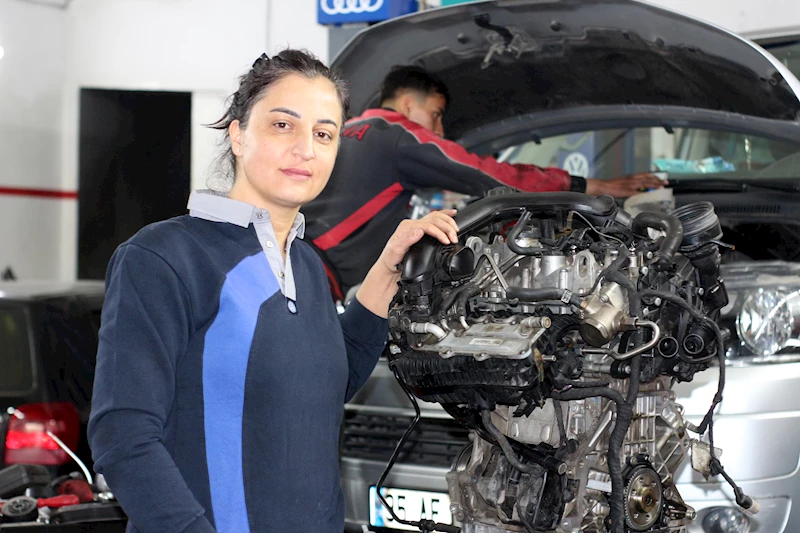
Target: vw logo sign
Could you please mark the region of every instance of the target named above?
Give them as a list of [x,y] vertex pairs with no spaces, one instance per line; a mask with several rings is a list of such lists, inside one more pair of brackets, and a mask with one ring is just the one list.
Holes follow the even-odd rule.
[[384,0],[320,0],[320,7],[325,14],[330,15],[341,15],[365,13],[372,13],[380,9],[384,5]]
[[587,157],[583,154],[579,152],[573,152],[566,157],[562,166],[568,173],[574,176],[587,177],[589,173],[589,162]]

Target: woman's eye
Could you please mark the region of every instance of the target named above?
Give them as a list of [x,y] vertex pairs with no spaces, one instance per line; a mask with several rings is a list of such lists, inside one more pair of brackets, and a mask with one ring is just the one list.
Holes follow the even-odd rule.
[[280,129],[285,129],[289,127],[289,124],[285,122],[277,122],[276,121],[275,126]]
[[332,135],[328,132],[324,131],[320,131],[316,134],[323,140],[332,140]]

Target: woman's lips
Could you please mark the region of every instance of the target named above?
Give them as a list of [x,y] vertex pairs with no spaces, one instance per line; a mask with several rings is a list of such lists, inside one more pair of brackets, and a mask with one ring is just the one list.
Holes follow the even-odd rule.
[[287,168],[285,169],[281,169],[281,173],[282,172],[292,178],[301,180],[305,180],[311,177],[311,172],[307,170],[303,169],[295,168]]

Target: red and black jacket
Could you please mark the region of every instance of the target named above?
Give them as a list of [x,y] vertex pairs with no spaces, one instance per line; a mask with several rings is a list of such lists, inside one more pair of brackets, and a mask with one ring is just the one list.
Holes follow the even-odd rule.
[[320,250],[331,272],[329,276],[341,285],[333,292],[344,291],[361,282],[399,223],[408,216],[408,204],[415,190],[437,188],[480,197],[488,190],[503,185],[530,192],[571,190],[572,179],[568,173],[556,168],[542,168],[532,165],[499,163],[492,157],[474,155],[457,143],[441,138],[426,128],[409,120],[399,113],[388,109],[371,109],[345,124],[338,156],[329,183],[319,196],[300,210],[306,215],[306,240],[311,242]]

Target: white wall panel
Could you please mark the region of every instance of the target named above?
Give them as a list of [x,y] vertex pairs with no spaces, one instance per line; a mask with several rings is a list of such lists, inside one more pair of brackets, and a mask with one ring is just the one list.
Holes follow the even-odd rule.
[[650,0],[650,2],[703,20],[737,33],[758,33],[775,28],[791,28],[800,29],[800,5],[796,0]]
[[[0,188],[60,190],[60,147],[62,139],[61,102],[65,65],[66,16],[64,11],[50,7],[33,5],[13,0],[0,0],[0,44],[5,52],[0,62]],[[44,199],[2,194],[0,198],[0,270],[10,265],[19,278],[55,277],[58,273],[59,239],[58,227],[63,203],[74,204],[74,199]]]
[[[236,78],[245,72],[262,52],[275,53],[285,41],[294,47],[304,47],[318,54],[327,54],[327,29],[316,24],[315,0],[74,0],[68,11],[67,63],[62,105],[64,132],[62,147],[63,168],[62,181],[65,187],[76,189],[78,185],[78,96],[80,87],[141,90],[172,90],[193,92],[191,171],[192,187],[205,187],[208,165],[216,158],[220,134],[201,125],[219,118],[225,97],[236,89]],[[63,220],[72,227],[63,226],[61,232],[61,278],[72,279],[76,272],[77,235],[74,229],[75,212],[63,212]],[[275,17],[282,17],[281,23],[275,22]],[[284,26],[293,26],[289,32]]]

